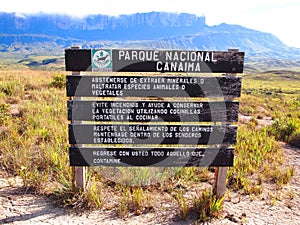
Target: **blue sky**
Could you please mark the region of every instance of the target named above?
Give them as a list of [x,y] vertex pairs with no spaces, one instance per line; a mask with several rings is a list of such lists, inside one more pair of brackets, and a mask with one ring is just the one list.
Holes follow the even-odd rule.
[[216,25],[223,22],[231,24],[236,24],[271,33],[275,35],[283,41],[287,45],[300,48],[300,0],[251,0],[247,1],[237,0],[196,0],[108,0],[34,0],[0,0],[0,11],[8,12],[31,13],[41,12],[54,13],[65,13],[81,17],[90,14],[103,14],[116,16],[122,14],[130,14],[140,12],[160,11],[171,12],[184,12],[196,14],[197,16],[206,15],[206,21],[208,25]]

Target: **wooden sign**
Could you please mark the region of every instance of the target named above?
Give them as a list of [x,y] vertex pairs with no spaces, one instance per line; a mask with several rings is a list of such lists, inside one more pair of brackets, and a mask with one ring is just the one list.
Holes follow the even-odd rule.
[[99,121],[114,121],[118,122],[122,121],[133,122],[191,122],[226,122],[224,121],[233,122],[238,122],[238,113],[239,103],[237,102],[225,101],[216,101],[212,102],[204,101],[195,102],[181,101],[147,101],[143,100],[133,101],[134,100],[126,101],[93,101],[89,100],[81,101],[75,100],[77,101],[68,101],[68,120]]
[[233,148],[228,148],[224,147],[218,148],[159,148],[152,149],[146,148],[123,148],[77,147],[70,147],[69,152],[71,166],[148,166],[175,166],[179,167],[196,166],[201,166],[201,164],[207,166],[230,166],[233,162]]
[[236,143],[236,136],[237,126],[227,126],[205,125],[191,125],[149,124],[104,124],[106,125],[98,124],[69,124],[69,144],[104,144],[143,145],[173,145],[177,144],[192,145],[205,145],[210,144],[214,145],[218,144],[220,145],[225,144],[230,145]]
[[65,63],[67,71],[87,71],[110,72],[159,72],[161,73],[168,72],[207,73],[243,73],[244,52],[228,51],[229,52],[216,51],[197,51],[175,50],[134,50],[102,49],[65,49]]
[[[73,71],[75,75],[67,76],[66,93],[71,99],[67,102],[68,110],[68,118],[71,122],[68,127],[70,150],[70,165],[75,166],[220,166],[224,167],[233,165],[233,147],[236,143],[236,139],[239,103],[233,99],[241,96],[241,77],[237,77],[231,74],[243,73],[244,53],[236,51],[198,51],[176,50],[148,50],[88,49],[65,49],[65,63],[67,71]],[[189,73],[228,73],[232,75],[206,76],[192,75]],[[100,72],[96,74],[83,75],[75,71],[85,71]],[[110,72],[139,72],[139,74],[116,74]]]
[[67,76],[67,96],[90,97],[168,97],[222,97],[226,96],[235,97],[240,97],[241,89],[241,77],[227,77],[223,76],[217,77],[189,77],[185,76],[179,77],[143,76],[145,77],[137,76]]

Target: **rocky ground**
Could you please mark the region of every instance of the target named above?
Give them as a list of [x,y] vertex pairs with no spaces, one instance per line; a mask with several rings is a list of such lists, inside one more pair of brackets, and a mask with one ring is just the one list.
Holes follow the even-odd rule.
[[286,163],[289,165],[293,165],[295,169],[295,173],[288,185],[283,186],[283,190],[277,190],[272,184],[265,185],[263,195],[254,199],[249,196],[239,196],[235,194],[231,197],[231,201],[228,202],[228,198],[225,204],[225,217],[219,221],[216,221],[212,224],[258,224],[256,225],[265,224],[274,224],[278,225],[285,224],[300,224],[300,149],[282,143],[282,147],[286,158]]
[[[137,216],[131,216],[126,219],[121,219],[116,216],[114,211],[102,211],[82,212],[78,209],[69,210],[56,206],[48,199],[42,196],[38,196],[28,190],[25,189],[20,178],[16,177],[7,177],[4,173],[0,174],[0,224],[70,224],[74,225],[85,224],[105,224],[109,225],[120,224],[171,224],[175,225],[184,224],[193,224],[196,218],[192,215],[185,220],[181,220],[178,216],[178,211],[170,206],[168,207],[163,207],[163,210],[151,212]],[[265,185],[263,194],[254,198],[249,196],[240,195],[232,193],[226,197],[222,218],[213,220],[209,224],[274,224],[300,224],[300,149],[282,143],[282,147],[286,158],[286,163],[295,167],[295,174],[292,178],[289,184],[284,186],[282,190],[276,190],[274,185]]]

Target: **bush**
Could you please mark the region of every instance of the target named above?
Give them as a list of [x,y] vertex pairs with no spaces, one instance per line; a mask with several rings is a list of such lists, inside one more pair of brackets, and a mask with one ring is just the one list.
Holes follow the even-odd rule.
[[60,88],[64,88],[66,85],[66,75],[64,74],[56,74],[53,76],[53,80],[50,84],[50,87]]
[[288,141],[289,138],[292,133],[296,130],[296,126],[293,120],[291,119],[286,118],[284,119],[276,119],[272,125],[270,129],[271,129],[271,133],[275,136],[277,140]]
[[286,116],[279,119],[276,119],[272,126],[270,128],[270,134],[274,135],[277,140],[284,141],[294,146],[299,147],[300,147],[300,122],[299,118],[296,118],[287,114]]
[[18,92],[20,92],[20,83],[16,81],[9,81],[5,83],[0,83],[0,92],[2,92],[6,94],[8,96],[13,96],[18,95]]
[[[234,167],[230,167],[228,171],[228,186],[232,189],[236,191],[240,190],[246,194],[259,194],[262,190],[259,184],[266,181],[272,181],[273,177],[270,173],[272,170],[282,163],[283,159],[284,159],[279,145],[276,142],[275,137],[269,134],[267,128],[258,129],[255,124],[250,123],[246,125],[240,125],[237,138],[237,144],[235,148],[235,154]],[[262,175],[259,180],[249,178],[253,175]]]
[[9,105],[7,104],[0,104],[0,126],[2,126],[8,118],[9,116]]
[[207,190],[202,191],[195,197],[193,206],[195,210],[199,213],[199,222],[205,222],[214,217],[218,218],[223,208],[223,204],[222,203],[224,199],[224,197],[220,199],[217,199],[216,197],[210,189],[205,189]]
[[300,131],[296,132],[294,132],[290,137],[288,141],[290,145],[291,144],[292,145],[300,148]]

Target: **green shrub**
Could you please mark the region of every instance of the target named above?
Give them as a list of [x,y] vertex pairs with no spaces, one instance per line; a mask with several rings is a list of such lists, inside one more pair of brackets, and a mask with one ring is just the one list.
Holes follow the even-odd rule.
[[9,82],[1,83],[0,84],[0,92],[2,92],[9,96],[14,96],[18,95],[21,90],[20,89],[21,86],[19,82],[15,81],[7,81]]
[[285,116],[275,120],[275,121],[269,129],[270,134],[275,136],[276,139],[280,141],[284,141],[294,146],[300,147],[300,122],[299,118],[289,114],[286,114]]
[[296,131],[298,132],[295,132],[290,136],[288,141],[290,145],[291,144],[292,145],[300,148],[300,131]]
[[0,104],[0,126],[4,124],[5,124],[5,123],[9,117],[9,105],[7,104]]
[[[270,135],[267,128],[259,129],[254,124],[250,123],[247,125],[240,125],[238,130],[237,143],[235,150],[235,154],[234,167],[230,167],[228,171],[228,185],[234,190],[242,190],[245,194],[257,193],[261,193],[260,187],[256,186],[263,181],[272,181],[273,177],[272,174],[269,174],[272,169],[276,167],[283,162],[283,156],[279,146],[276,142],[274,136]],[[263,175],[264,179],[261,177],[259,182],[254,179],[249,179],[249,175],[250,176],[255,174],[257,175],[259,174]]]
[[219,217],[220,213],[221,212],[223,208],[223,204],[222,203],[224,199],[224,197],[220,199],[217,199],[215,195],[214,196],[211,189],[207,189],[205,190],[200,192],[194,200],[193,208],[199,213],[199,222],[205,222],[214,217]]
[[54,80],[50,83],[50,87],[60,88],[64,88],[66,85],[66,75],[64,74],[55,74],[52,79]]

